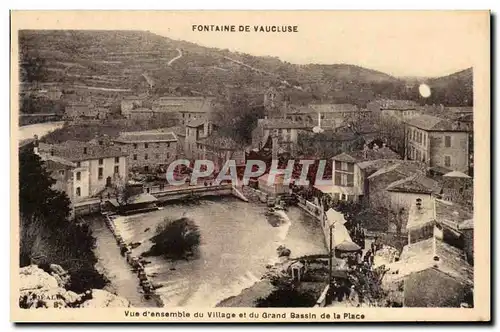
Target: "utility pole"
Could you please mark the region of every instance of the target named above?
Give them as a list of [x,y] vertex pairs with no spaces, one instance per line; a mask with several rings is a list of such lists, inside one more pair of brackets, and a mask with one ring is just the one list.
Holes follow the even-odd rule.
[[[333,254],[333,248],[332,229],[333,225],[330,225],[329,228],[329,287],[330,293],[331,295],[332,280],[333,258],[332,256]],[[331,296],[329,297],[329,301],[331,304]]]

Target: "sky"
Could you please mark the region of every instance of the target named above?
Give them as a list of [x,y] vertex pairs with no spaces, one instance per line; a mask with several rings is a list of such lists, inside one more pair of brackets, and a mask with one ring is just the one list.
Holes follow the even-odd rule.
[[[489,63],[489,12],[485,11],[280,11],[134,11],[97,12],[79,11],[54,13],[41,12],[21,13],[16,22],[22,22],[23,28],[66,29],[146,30],[167,37],[194,42],[201,45],[248,53],[259,56],[276,56],[285,61],[298,64],[316,63],[327,64],[347,63],[381,71],[396,76],[438,77],[471,67],[484,66]],[[193,24],[208,25],[288,25],[297,26],[299,32],[279,33],[239,32],[200,32],[191,30]]]
[[[150,31],[170,38],[186,40],[205,46],[222,48],[261,56],[268,55],[296,64],[319,63],[324,64],[347,63],[381,71],[396,76],[438,77],[474,66],[479,51],[485,47],[484,38],[488,38],[489,25],[483,13],[455,12],[306,12],[299,15],[294,12],[280,13],[268,12],[264,14],[250,15],[246,13],[237,13],[230,15],[187,15],[183,13],[186,23]],[[275,25],[297,25],[299,33],[288,33],[192,32],[191,24]]]

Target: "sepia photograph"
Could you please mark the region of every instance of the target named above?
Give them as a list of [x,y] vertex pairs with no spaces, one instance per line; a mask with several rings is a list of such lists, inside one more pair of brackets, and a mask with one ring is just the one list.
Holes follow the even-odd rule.
[[417,320],[490,320],[489,226],[490,100],[490,15],[488,11],[367,12],[317,11],[222,12],[12,11],[11,16],[11,175],[12,179],[11,256],[12,320],[60,321],[79,319],[90,321],[117,321],[310,322]]

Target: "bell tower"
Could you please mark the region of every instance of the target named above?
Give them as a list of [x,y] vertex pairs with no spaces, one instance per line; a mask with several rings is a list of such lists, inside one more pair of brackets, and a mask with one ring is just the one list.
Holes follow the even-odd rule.
[[268,118],[283,118],[285,114],[284,110],[285,106],[283,94],[279,92],[275,87],[271,87],[264,93],[264,105],[266,114]]

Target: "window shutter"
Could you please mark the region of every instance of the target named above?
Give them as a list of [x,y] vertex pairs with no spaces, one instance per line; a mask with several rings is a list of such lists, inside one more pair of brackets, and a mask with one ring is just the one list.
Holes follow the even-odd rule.
[[335,172],[335,185],[340,186],[341,184],[341,174],[337,172]]
[[348,174],[347,177],[347,185],[349,186],[353,186],[354,184],[354,175],[352,174]]
[[341,168],[341,162],[339,161],[335,161],[335,168],[336,170],[340,170]]
[[354,171],[354,164],[352,163],[348,163],[348,172],[349,172],[353,173]]

